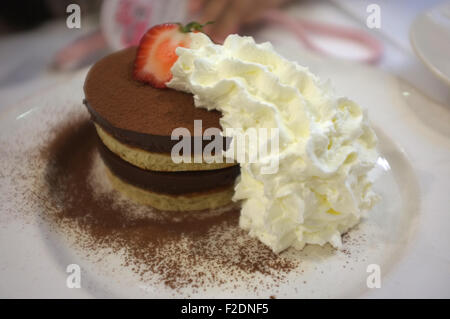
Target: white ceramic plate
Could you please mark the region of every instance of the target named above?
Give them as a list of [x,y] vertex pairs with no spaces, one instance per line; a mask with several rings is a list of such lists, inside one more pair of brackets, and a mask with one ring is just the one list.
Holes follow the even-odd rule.
[[[305,54],[293,56],[287,50],[285,54],[308,66],[323,78],[330,78],[339,93],[349,96],[368,109],[370,118],[379,135],[381,156],[377,169],[380,177],[375,187],[384,199],[358,227],[350,232],[350,241],[344,246],[352,255],[326,247],[308,246],[302,252],[288,251],[290,255],[302,261],[300,267],[289,274],[287,281],[272,289],[261,288],[255,291],[243,288],[231,290],[225,286],[209,287],[205,290],[195,291],[188,288],[177,292],[163,286],[141,282],[131,271],[120,267],[120,255],[110,254],[100,262],[93,262],[61,236],[49,230],[48,225],[36,221],[38,208],[33,203],[32,197],[20,190],[25,189],[30,178],[17,178],[15,167],[26,160],[26,151],[57,123],[74,114],[85,111],[81,103],[83,97],[82,88],[85,72],[80,73],[71,80],[27,100],[0,114],[0,284],[0,297],[138,297],[268,297],[274,294],[277,298],[346,297],[450,297],[450,264],[449,247],[450,239],[449,196],[450,182],[450,115],[449,110],[428,100],[413,88],[393,77],[371,68],[353,65],[341,61],[323,60]],[[82,288],[69,289],[66,285],[68,264],[79,264],[82,270]],[[372,264],[380,265],[381,272],[381,288],[369,289],[366,284],[367,267]],[[261,275],[256,280],[269,280]],[[11,143],[20,139],[20,144]]]
[[427,67],[439,78],[450,86],[450,1],[436,6],[429,10],[419,15],[414,21],[411,26],[410,33],[410,38],[412,46],[416,54]]

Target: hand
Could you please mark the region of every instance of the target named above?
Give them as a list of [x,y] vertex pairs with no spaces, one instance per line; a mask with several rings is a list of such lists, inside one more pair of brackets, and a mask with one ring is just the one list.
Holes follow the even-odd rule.
[[214,40],[219,43],[222,43],[228,34],[234,33],[238,32],[239,28],[243,26],[258,22],[266,10],[280,6],[290,0],[189,0],[189,11],[194,15],[198,15],[198,21],[202,23],[210,21],[214,21],[214,23],[205,27],[205,32]]

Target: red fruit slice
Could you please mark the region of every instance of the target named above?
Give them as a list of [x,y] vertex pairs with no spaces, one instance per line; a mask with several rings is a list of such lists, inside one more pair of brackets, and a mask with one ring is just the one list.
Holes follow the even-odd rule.
[[134,71],[134,79],[148,83],[157,88],[166,88],[166,82],[170,81],[172,77],[171,68],[176,61],[178,57],[175,52],[177,47],[189,47],[190,41],[189,32],[196,32],[201,30],[205,26],[196,22],[192,22],[183,27],[181,24],[170,23],[162,24],[154,26],[145,33],[140,42],[135,62]]
[[175,52],[176,47],[188,47],[190,42],[188,34],[180,31],[180,26],[176,24],[161,24],[153,27],[146,32],[140,42],[135,62],[134,75],[135,79],[148,83],[157,88],[166,88],[165,83],[169,81],[172,77],[170,70],[178,58]]

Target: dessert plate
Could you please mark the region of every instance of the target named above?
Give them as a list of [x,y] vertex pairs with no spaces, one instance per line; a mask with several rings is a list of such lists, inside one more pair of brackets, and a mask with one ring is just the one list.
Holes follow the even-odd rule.
[[[36,152],[59,134],[54,128],[63,122],[74,118],[87,116],[81,102],[83,97],[82,87],[86,71],[81,72],[68,81],[30,98],[0,114],[0,256],[0,297],[46,297],[69,298],[115,297],[160,298],[166,297],[221,298],[250,297],[266,298],[357,297],[450,297],[450,239],[448,211],[449,203],[448,194],[450,175],[450,111],[428,99],[408,84],[375,69],[330,59],[325,60],[304,53],[293,55],[289,48],[280,46],[279,51],[288,57],[308,66],[323,79],[330,78],[337,92],[350,97],[366,108],[378,135],[381,156],[374,174],[379,175],[374,188],[383,198],[359,225],[345,236],[343,250],[335,250],[330,247],[308,246],[302,251],[288,250],[281,256],[296,265],[289,269],[273,267],[270,274],[249,270],[236,263],[229,266],[215,265],[215,255],[206,261],[207,269],[185,269],[184,273],[209,271],[228,278],[218,278],[199,284],[174,287],[150,272],[144,276],[124,259],[127,252],[109,247],[100,242],[95,252],[79,244],[76,229],[54,229],[55,225],[42,218],[43,212],[55,210],[54,203],[46,201],[44,187],[41,183],[47,159]],[[66,151],[76,157],[83,149],[75,145],[66,147]],[[194,253],[180,256],[187,259],[196,257]],[[232,240],[246,240],[246,234]],[[103,180],[100,172],[94,180]],[[56,191],[65,187],[62,183],[56,187]],[[73,280],[79,269],[79,281]]]
[[450,51],[450,3],[444,2],[419,15],[412,23],[410,31],[410,38],[413,49],[422,62],[439,78],[448,85],[450,85],[450,63],[449,59]]

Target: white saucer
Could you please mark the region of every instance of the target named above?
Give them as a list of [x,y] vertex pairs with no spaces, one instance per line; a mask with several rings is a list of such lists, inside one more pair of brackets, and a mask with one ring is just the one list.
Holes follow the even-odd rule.
[[[151,285],[140,281],[131,271],[120,267],[120,256],[111,254],[97,262],[93,262],[68,243],[63,236],[55,235],[45,224],[36,222],[38,208],[32,203],[33,199],[20,191],[27,188],[28,178],[20,179],[13,169],[27,157],[25,151],[56,124],[75,113],[85,112],[81,102],[83,97],[82,88],[85,72],[80,73],[71,80],[27,100],[0,114],[0,181],[0,297],[56,297],[60,298],[85,297],[208,297],[212,298],[245,297],[268,297],[274,294],[277,298],[346,297],[450,297],[450,220],[449,216],[450,162],[450,111],[428,100],[413,88],[391,76],[371,68],[333,60],[324,60],[304,54],[295,58],[324,78],[330,78],[339,93],[349,96],[369,110],[369,116],[379,136],[381,155],[378,168],[380,176],[375,188],[383,197],[382,201],[357,228],[350,232],[350,240],[345,247],[352,255],[326,247],[309,246],[302,252],[288,251],[302,261],[299,268],[288,275],[289,280],[272,289],[249,290],[244,288],[232,291],[224,286],[197,291],[186,289],[177,292],[160,285]],[[79,264],[82,270],[81,289],[68,289],[66,267],[70,264]],[[381,288],[369,289],[366,284],[367,266],[377,264],[381,269]]]
[[448,85],[450,85],[450,2],[446,2],[438,5],[427,11],[419,15],[413,22],[410,29],[410,38],[412,46],[416,54],[421,60],[434,74]]

